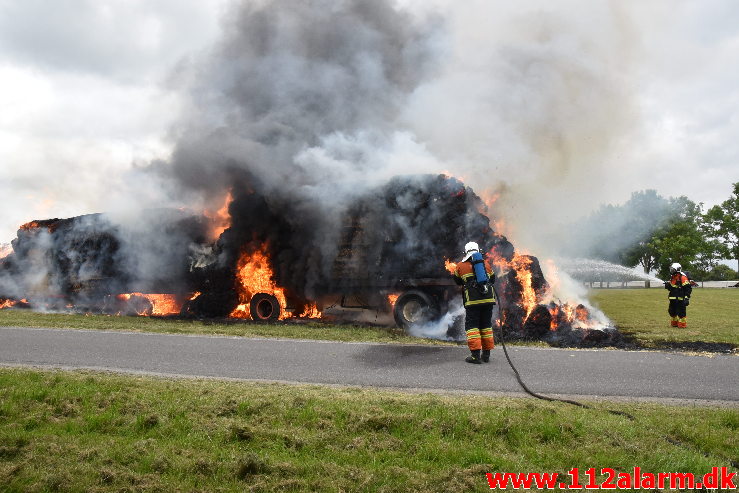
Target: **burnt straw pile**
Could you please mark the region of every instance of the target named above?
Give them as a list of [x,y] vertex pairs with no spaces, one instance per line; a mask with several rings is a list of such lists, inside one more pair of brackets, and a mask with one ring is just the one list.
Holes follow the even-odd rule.
[[[499,297],[499,319],[510,337],[569,343],[615,343],[621,337],[583,304],[556,301],[536,257],[518,254],[508,239],[492,230],[485,205],[472,189],[454,178],[443,175],[398,176],[381,185],[367,188],[339,206],[327,208],[325,199],[313,201],[273,193],[253,177],[242,173],[228,193],[227,226],[219,228],[209,216],[175,210],[148,210],[129,218],[95,214],[63,219],[34,221],[20,227],[10,254],[0,260],[0,307],[28,307],[39,310],[119,314],[243,318],[264,321],[304,318],[336,319],[336,314],[327,314],[327,306],[337,306],[391,313],[399,325],[408,328],[436,323],[461,304],[459,290],[449,275],[466,241],[475,240],[487,252],[496,272],[496,287]],[[450,327],[449,337],[459,337]]]

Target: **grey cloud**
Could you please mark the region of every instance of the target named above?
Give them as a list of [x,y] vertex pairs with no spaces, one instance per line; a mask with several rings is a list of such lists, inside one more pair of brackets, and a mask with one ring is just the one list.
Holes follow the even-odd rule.
[[34,66],[43,70],[81,72],[128,81],[148,80],[153,73],[160,73],[163,65],[168,67],[188,51],[197,47],[198,42],[208,38],[213,28],[203,20],[214,15],[212,6],[192,0],[187,1],[165,0],[119,2],[104,0],[61,0],[50,2],[39,0],[27,0],[20,2],[9,0],[0,0],[0,56],[17,64]]

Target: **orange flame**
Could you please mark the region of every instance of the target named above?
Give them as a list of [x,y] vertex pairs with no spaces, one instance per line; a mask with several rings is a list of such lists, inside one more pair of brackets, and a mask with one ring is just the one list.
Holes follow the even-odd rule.
[[393,307],[394,307],[396,302],[399,297],[399,294],[390,294],[387,296],[389,304]]
[[230,227],[231,223],[231,218],[229,212],[229,207],[233,199],[231,190],[229,190],[220,209],[214,212],[207,210],[204,211],[204,215],[211,220],[213,224],[213,228],[211,231],[211,238],[214,240],[218,239],[224,231]]
[[46,220],[42,221],[32,221],[21,225],[19,229],[25,231],[33,231],[37,230],[43,227],[45,227],[48,232],[52,233],[58,228],[59,224],[59,220]]
[[305,318],[322,318],[322,313],[318,309],[316,303],[308,303],[303,311],[298,317]]
[[139,296],[148,300],[152,306],[151,313],[148,313],[148,310],[136,310],[139,315],[144,316],[153,315],[162,316],[179,314],[183,304],[178,300],[176,295],[172,294],[147,294],[136,292],[134,293],[117,294],[116,298],[120,300],[127,301],[135,296]]
[[167,294],[148,294],[144,296],[152,303],[152,315],[170,315],[179,314],[182,308],[182,304],[180,303],[175,295]]
[[15,306],[18,302],[14,300],[9,299],[5,299],[1,301],[0,302],[0,309],[10,308],[11,307]]
[[532,285],[532,274],[531,270],[532,258],[515,253],[510,262],[493,252],[491,252],[491,257],[493,263],[503,275],[512,269],[516,272],[516,277],[522,289],[521,295],[522,299],[521,303],[526,312],[524,320],[525,322],[539,303],[539,299]]
[[284,289],[277,286],[273,279],[274,274],[270,264],[270,260],[267,254],[266,243],[260,249],[251,254],[243,253],[240,258],[237,265],[237,276],[240,303],[229,316],[236,318],[246,318],[250,316],[248,304],[251,297],[258,293],[270,294],[276,297],[281,307],[280,320],[287,317],[286,310],[287,304]]
[[32,221],[21,225],[19,229],[22,230],[26,231],[39,228],[41,226],[39,222],[37,221]]
[[595,324],[590,318],[590,312],[584,305],[580,304],[574,307],[568,303],[560,305],[553,304],[549,306],[549,310],[552,317],[552,321],[550,326],[550,330],[556,330],[562,323],[570,325],[574,325],[580,327],[591,327]]
[[457,267],[457,263],[453,262],[449,259],[445,259],[445,267],[448,272],[452,274],[454,274],[455,271]]
[[20,305],[29,306],[29,301],[25,298],[18,300],[11,299],[7,298],[0,298],[0,309],[10,308],[20,304]]
[[526,316],[524,321],[527,319],[538,304],[537,296],[532,286],[532,273],[530,269],[532,261],[529,257],[514,255],[512,260],[512,264],[516,270],[516,277],[522,287],[522,302],[523,306],[526,311]]
[[551,331],[555,331],[559,325],[558,320],[560,311],[560,307],[557,305],[555,305],[549,308],[549,310],[551,315],[550,330]]
[[239,304],[231,313],[229,316],[233,318],[237,318],[246,319],[250,318],[250,310],[248,304]]

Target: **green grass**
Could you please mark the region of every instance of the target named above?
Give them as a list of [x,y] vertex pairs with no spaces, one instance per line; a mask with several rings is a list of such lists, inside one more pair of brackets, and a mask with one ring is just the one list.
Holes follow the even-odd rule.
[[[637,465],[647,472],[677,471],[704,474],[713,466],[736,466],[739,461],[739,411],[735,408],[668,407],[655,404],[594,403],[598,409],[582,409],[563,404],[522,399],[399,393],[351,388],[343,389],[202,380],[177,380],[80,372],[45,372],[27,369],[0,369],[0,490],[9,492],[65,491],[486,491],[485,472],[566,472],[573,467],[611,467],[624,472]],[[636,421],[604,412],[605,406],[634,414]]]
[[643,345],[659,347],[666,344],[684,342],[724,343],[739,347],[739,289],[730,289],[694,288],[691,298],[691,302],[687,309],[688,328],[684,329],[670,327],[670,319],[667,312],[668,302],[666,289],[607,289],[591,291],[590,298],[618,327],[624,334],[634,338]]
[[[739,348],[739,289],[705,289],[695,288],[688,309],[688,329],[677,329],[669,326],[666,291],[661,289],[604,289],[591,291],[590,298],[618,327],[629,339],[641,346],[657,348],[678,347],[684,343],[719,343]],[[399,328],[355,325],[338,325],[322,322],[262,324],[242,321],[216,321],[185,320],[168,318],[36,313],[29,310],[0,310],[0,326],[51,327],[108,330],[119,330],[170,333],[223,335],[228,336],[293,338],[353,342],[372,342],[424,344],[452,344],[442,341],[412,337]],[[541,344],[528,342],[517,342],[516,344]]]
[[263,324],[237,320],[216,322],[150,317],[66,314],[48,314],[16,309],[0,310],[0,326],[36,327],[139,331],[163,333],[198,334],[249,337],[296,338],[351,342],[419,343],[434,344],[451,344],[443,341],[416,338],[408,335],[402,330],[396,327],[388,327],[349,325],[337,325],[320,322]]

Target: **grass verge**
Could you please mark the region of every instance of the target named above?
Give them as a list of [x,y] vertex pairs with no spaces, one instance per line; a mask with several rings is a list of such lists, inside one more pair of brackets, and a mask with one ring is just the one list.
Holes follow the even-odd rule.
[[[573,467],[609,467],[628,472],[637,464],[646,472],[676,471],[703,474],[713,466],[737,468],[739,461],[739,410],[664,406],[653,404],[594,403],[595,410],[524,399],[404,394],[386,391],[193,380],[175,380],[84,372],[43,371],[0,368],[0,481],[3,491],[404,491],[486,491],[486,472],[557,472],[564,475]],[[634,414],[636,421],[604,412],[604,406]]]
[[[730,350],[739,348],[739,309],[739,289],[705,289],[695,288],[688,311],[688,329],[678,329],[669,326],[666,291],[659,289],[613,289],[591,290],[590,298],[618,327],[628,340],[638,346],[657,349]],[[437,340],[412,337],[399,328],[361,325],[339,325],[323,322],[261,324],[248,321],[210,321],[147,317],[35,313],[29,310],[8,309],[0,311],[0,326],[9,326],[117,330],[254,337],[294,338],[350,342],[375,342],[417,344],[455,344]],[[510,344],[545,345],[537,342],[517,341]]]
[[357,325],[336,325],[323,322],[288,322],[272,324],[263,324],[240,320],[226,321],[208,321],[171,318],[95,315],[35,313],[29,310],[8,309],[0,311],[0,326],[91,329],[96,330],[118,330],[163,333],[196,334],[253,337],[292,338],[352,342],[375,342],[417,344],[453,344],[444,341],[417,338],[407,335],[403,330],[396,327],[365,326]]
[[695,288],[691,297],[691,303],[687,309],[688,328],[684,329],[670,327],[668,312],[667,290],[659,289],[604,289],[591,291],[590,298],[606,315],[614,321],[622,333],[642,346],[659,348],[666,347],[678,347],[685,343],[698,343],[723,344],[735,348],[739,347],[739,309],[739,289],[729,289]]

